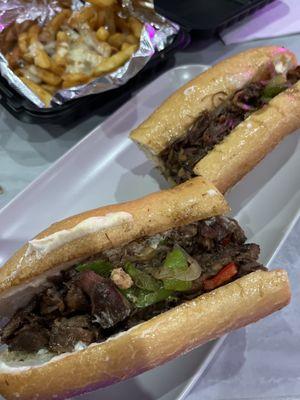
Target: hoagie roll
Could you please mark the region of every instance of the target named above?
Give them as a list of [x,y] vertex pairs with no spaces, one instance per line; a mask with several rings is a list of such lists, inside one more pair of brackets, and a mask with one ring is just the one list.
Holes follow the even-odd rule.
[[259,262],[259,245],[246,242],[245,234],[237,221],[224,215],[229,208],[221,193],[211,184],[200,176],[172,189],[152,194],[131,202],[99,208],[66,219],[51,226],[24,245],[0,270],[0,314],[2,319],[0,363],[0,394],[7,399],[45,399],[66,398],[123,380],[155,367],[229,331],[244,326],[278,310],[289,302],[290,294],[287,273],[282,270],[268,271]]
[[201,175],[212,182],[224,193],[252,169],[287,135],[300,127],[300,72],[295,55],[287,49],[275,46],[267,46],[248,50],[221,61],[181,87],[157,108],[146,121],[133,130],[131,137],[155,163],[170,182],[179,184],[194,176]]

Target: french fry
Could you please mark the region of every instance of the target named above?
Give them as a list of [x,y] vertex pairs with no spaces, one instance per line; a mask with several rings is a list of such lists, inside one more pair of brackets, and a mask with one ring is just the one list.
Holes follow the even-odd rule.
[[126,41],[127,43],[132,44],[138,44],[140,40],[140,37],[138,38],[133,35],[134,34],[129,34],[128,36],[127,34]]
[[137,39],[139,39],[141,35],[142,27],[143,27],[142,23],[135,18],[133,17],[129,17],[129,22],[132,32]]
[[104,59],[102,63],[101,63],[95,68],[94,72],[94,76],[98,76],[107,73],[116,69],[125,63],[131,56],[137,48],[136,44],[131,46],[125,49],[120,51],[108,58]]
[[112,47],[106,42],[102,42],[96,47],[98,47],[98,51],[101,56],[105,57],[105,58],[110,56],[112,52]]
[[63,89],[67,89],[77,86],[73,81],[63,81],[62,86]]
[[48,91],[47,91],[43,88],[37,84],[25,77],[21,77],[20,79],[22,80],[24,84],[30,88],[42,101],[48,108],[51,102],[52,96]]
[[90,75],[89,75],[82,73],[65,73],[64,75],[63,73],[62,79],[64,80],[76,82],[81,81],[88,81],[86,80],[90,79]]
[[41,87],[48,92],[53,95],[54,95],[54,94],[58,89],[59,88],[51,85],[46,84],[42,84]]
[[14,72],[18,77],[22,77],[24,75],[21,69],[18,68],[14,70]]
[[69,44],[66,42],[58,42],[57,49],[56,47],[56,52],[53,56],[52,58],[54,63],[59,66],[66,66],[67,63],[66,58],[67,54],[69,50]]
[[121,50],[125,50],[131,47],[131,44],[127,43],[129,42],[124,42],[121,47]]
[[126,41],[126,35],[122,33],[115,33],[108,38],[108,42],[112,47],[121,48],[122,44]]
[[109,33],[105,27],[103,26],[101,26],[97,31],[96,33],[97,37],[98,40],[102,41],[106,41],[109,37]]
[[88,2],[96,6],[101,7],[109,7],[116,3],[116,0],[88,0]]
[[23,55],[23,59],[28,63],[33,63],[33,58],[31,54],[30,53],[26,53]]
[[38,67],[45,69],[49,69],[51,66],[51,60],[47,53],[41,48],[37,48],[36,50],[36,54],[34,57],[34,64]]
[[41,28],[36,24],[35,24],[31,26],[28,31],[28,39],[30,44],[32,44],[39,41],[39,36],[38,38]]
[[20,68],[18,72],[19,74],[19,76],[23,76],[30,80],[31,81],[37,84],[41,84],[42,82],[40,78],[38,77],[36,69],[37,67],[34,65],[27,65],[23,68]]
[[[92,49],[91,51],[97,53],[103,57],[108,57],[110,56],[112,51],[111,47],[108,43],[103,41],[101,42],[97,39],[97,35],[95,32],[88,30],[82,30],[83,35],[82,36],[83,42],[84,44]],[[79,40],[78,43],[80,43]]]
[[75,28],[76,27],[81,27],[82,25],[83,24],[88,21],[96,14],[96,10],[91,6],[87,7],[84,7],[82,8],[78,11],[73,13],[69,20],[70,25]]
[[[61,77],[57,75],[50,71],[37,67],[35,67],[34,72],[34,74],[44,82],[47,84],[54,86],[58,86],[61,82]],[[31,68],[30,72],[33,72]]]
[[44,28],[39,35],[39,38],[41,42],[46,44],[46,43],[50,42],[50,41],[55,39],[55,33],[51,31],[47,30],[49,29]]
[[60,42],[67,42],[68,40],[68,36],[66,32],[62,31],[58,31],[56,36],[56,40]]
[[59,13],[51,20],[48,22],[45,28],[45,30],[47,30],[53,34],[54,35],[59,31],[62,25],[65,21],[67,19],[71,16],[71,10],[64,10]]
[[55,74],[59,76],[60,76],[64,73],[65,69],[65,65],[57,64],[53,58],[49,60],[51,60],[51,65],[49,69]]
[[18,68],[20,63],[22,63],[22,53],[18,45],[14,47],[12,51],[6,54],[6,58],[8,61],[10,67],[14,69],[14,68]]
[[24,32],[20,34],[18,38],[18,45],[20,49],[23,54],[27,53],[28,49],[28,36],[27,32]]
[[69,73],[65,73],[63,76],[63,82],[62,86],[63,88],[67,88],[76,86],[87,83],[91,78],[91,77],[92,76],[81,73],[72,73],[74,74]]
[[40,27],[36,24],[30,27],[28,31],[28,40],[29,42],[28,51],[26,54],[27,59],[29,60],[33,59],[34,64],[38,67],[46,69],[50,68],[51,64],[51,62],[50,58],[44,49],[44,48],[41,42],[40,44],[39,37]]

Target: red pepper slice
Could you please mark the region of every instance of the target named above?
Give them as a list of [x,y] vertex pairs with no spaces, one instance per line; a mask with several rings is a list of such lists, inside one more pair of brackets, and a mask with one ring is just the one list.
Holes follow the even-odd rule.
[[204,289],[208,291],[216,288],[220,286],[231,279],[234,276],[238,273],[238,269],[235,263],[231,262],[220,270],[217,275],[204,281]]

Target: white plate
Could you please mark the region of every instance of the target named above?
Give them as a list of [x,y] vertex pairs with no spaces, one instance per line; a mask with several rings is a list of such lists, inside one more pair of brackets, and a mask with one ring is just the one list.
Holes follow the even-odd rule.
[[[188,65],[175,68],[162,75],[144,89],[74,147],[0,211],[0,265],[22,244],[54,221],[85,210],[107,204],[133,199],[167,186],[165,182],[147,159],[128,138],[128,133],[139,123],[147,117],[160,102],[181,85],[205,69],[203,65]],[[286,140],[241,182],[232,191],[229,196],[233,212],[247,232],[249,239],[260,243],[263,250],[261,259],[263,263],[267,264],[295,220],[300,201],[300,164],[298,135],[293,135]],[[81,399],[115,400],[121,397],[142,400],[166,400],[183,399],[195,381],[202,373],[222,342],[222,339],[206,345],[180,358],[130,380],[82,397]]]

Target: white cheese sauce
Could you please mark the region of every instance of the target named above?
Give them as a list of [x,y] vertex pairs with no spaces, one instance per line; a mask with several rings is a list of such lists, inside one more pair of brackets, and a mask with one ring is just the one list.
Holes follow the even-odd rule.
[[105,216],[93,217],[87,219],[81,222],[70,229],[65,229],[54,233],[41,239],[34,239],[28,242],[28,247],[24,256],[30,256],[34,254],[40,257],[66,244],[90,234],[96,233],[108,228],[131,222],[133,219],[132,215],[126,212],[107,213]]

